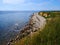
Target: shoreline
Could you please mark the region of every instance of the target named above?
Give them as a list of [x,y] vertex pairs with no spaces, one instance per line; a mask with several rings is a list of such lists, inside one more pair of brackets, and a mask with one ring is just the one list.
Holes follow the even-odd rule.
[[[38,13],[35,13],[31,16],[31,18],[29,19],[29,23],[25,27],[22,28],[21,31],[19,31],[19,35],[17,35],[15,39],[10,39],[10,41],[7,43],[7,45],[11,45],[14,42],[23,38],[30,34],[30,33],[36,32],[38,29],[42,29],[42,27],[44,27],[44,25],[46,24],[46,19],[44,17],[38,15]],[[41,18],[44,19],[42,22]],[[41,22],[41,23],[38,22]],[[41,24],[42,23],[42,25]],[[41,27],[41,26],[43,26]],[[44,23],[45,23],[45,24]],[[36,26],[37,26],[37,27]]]

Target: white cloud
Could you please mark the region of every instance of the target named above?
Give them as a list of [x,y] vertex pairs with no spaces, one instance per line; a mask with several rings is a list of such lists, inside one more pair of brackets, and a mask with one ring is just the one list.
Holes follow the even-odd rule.
[[24,0],[3,0],[3,3],[10,4],[15,4],[24,3],[26,1]]
[[[51,9],[51,6],[49,6],[53,4],[51,2],[54,0],[40,2],[40,3],[33,2],[29,2],[27,0],[4,0],[3,1],[4,4],[9,4],[5,6],[3,6],[3,9],[0,7],[0,9],[1,9],[4,10],[44,10]],[[53,10],[55,8],[54,6]],[[26,1],[28,2],[26,3]],[[11,4],[13,5],[10,5]],[[15,6],[15,4],[16,4],[16,5]],[[53,6],[52,5],[52,7],[53,7]]]

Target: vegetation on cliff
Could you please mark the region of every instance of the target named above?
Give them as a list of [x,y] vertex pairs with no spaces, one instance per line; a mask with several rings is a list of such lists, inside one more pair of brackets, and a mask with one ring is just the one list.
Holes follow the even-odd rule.
[[[42,31],[40,31],[40,29],[36,32],[32,33],[24,38],[21,39],[21,40],[14,42],[14,44],[12,45],[60,45],[60,12],[58,15],[58,12],[51,12],[49,13],[51,17],[47,18],[46,17],[47,21],[47,24],[46,25]],[[50,18],[52,19],[50,20],[48,20]],[[47,11],[46,13],[48,13]],[[44,13],[45,13],[45,12],[44,11]]]

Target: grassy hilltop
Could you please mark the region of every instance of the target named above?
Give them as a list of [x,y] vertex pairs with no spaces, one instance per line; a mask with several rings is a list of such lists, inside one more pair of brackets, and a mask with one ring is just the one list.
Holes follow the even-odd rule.
[[43,30],[41,32],[40,29],[38,31],[31,34],[20,40],[12,43],[15,43],[12,45],[60,45],[60,11],[42,11],[38,13],[40,14],[38,15],[40,15],[46,18],[47,19],[47,23]]

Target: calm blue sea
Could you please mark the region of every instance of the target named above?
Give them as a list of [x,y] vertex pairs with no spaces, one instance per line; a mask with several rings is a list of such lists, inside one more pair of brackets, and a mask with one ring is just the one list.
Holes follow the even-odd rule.
[[34,13],[39,11],[0,11],[0,44],[3,45],[9,41],[7,40],[9,40],[13,37],[14,39],[15,35],[19,34],[17,33],[18,31],[19,30],[23,27],[25,26],[23,25],[26,25],[28,23],[30,16]]

